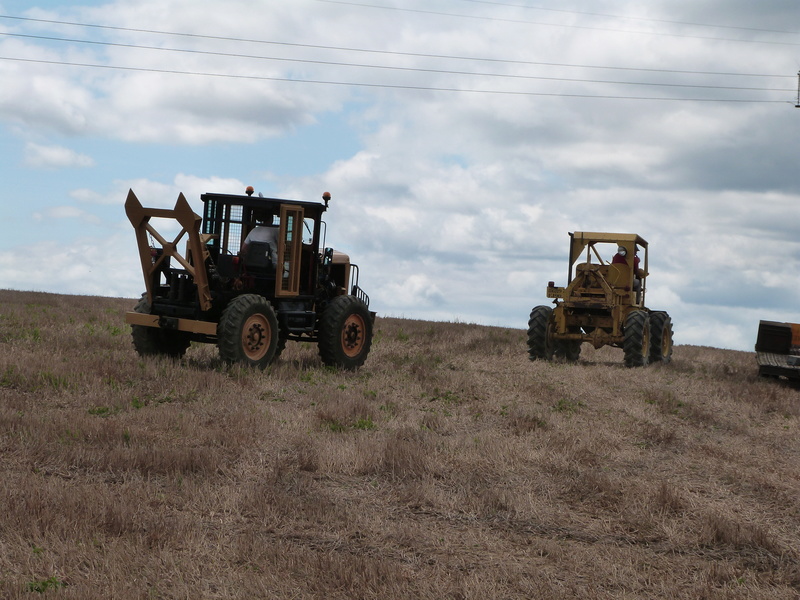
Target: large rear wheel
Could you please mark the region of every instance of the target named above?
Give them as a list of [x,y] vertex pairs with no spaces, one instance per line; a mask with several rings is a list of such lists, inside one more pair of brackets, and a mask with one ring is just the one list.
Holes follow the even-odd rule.
[[254,294],[246,294],[234,298],[223,311],[217,330],[219,355],[227,363],[238,363],[263,369],[273,360],[278,344],[278,325],[275,313],[270,303],[264,297]]
[[661,311],[650,312],[650,363],[670,363],[673,349],[672,336],[672,324],[671,319],[667,312]]
[[556,348],[554,343],[552,334],[553,328],[552,318],[553,310],[550,306],[544,305],[535,307],[531,312],[528,324],[528,352],[530,360],[552,360]]
[[625,365],[628,367],[637,367],[646,366],[648,362],[650,350],[650,324],[648,312],[641,310],[634,310],[629,313],[625,320],[623,345]]
[[[191,342],[189,334],[181,331],[138,325],[131,325],[132,343],[136,351],[141,357],[162,355],[180,359],[185,353]],[[146,294],[140,298],[133,311],[141,314],[150,314],[151,309]]]
[[354,295],[335,296],[328,304],[320,318],[318,341],[319,353],[325,365],[347,369],[354,369],[364,364],[371,346],[373,329],[372,317],[366,304]]

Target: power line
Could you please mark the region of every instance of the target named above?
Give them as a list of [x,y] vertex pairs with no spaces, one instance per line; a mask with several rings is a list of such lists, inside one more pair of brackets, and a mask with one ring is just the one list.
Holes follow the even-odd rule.
[[673,33],[636,31],[603,27],[571,24],[551,23],[495,17],[452,13],[420,9],[376,5],[346,0],[315,0],[318,2],[385,10],[469,19],[492,21],[520,24],[545,26],[610,32],[685,38],[743,43],[751,43],[793,46],[800,46],[800,42],[789,42],[758,40],[751,40]]
[[549,12],[590,16],[617,19],[622,19],[646,22],[675,25],[685,25],[699,27],[715,28],[754,32],[798,35],[800,32],[796,31],[780,30],[704,23],[640,17],[581,11],[524,5],[486,0],[459,0],[457,1],[479,4],[510,7]]
[[601,99],[664,101],[718,103],[787,103],[780,100],[713,98],[689,98],[624,96],[593,94],[579,94],[490,90],[455,88],[407,85],[333,81],[264,76],[173,70],[84,63],[0,56],[0,60],[30,63],[82,67],[162,74],[200,76],[263,81],[272,81],[355,87],[425,91],[501,95]]
[[764,88],[750,87],[651,82],[621,81],[577,78],[490,73],[411,67],[404,67],[307,59],[277,57],[192,49],[172,48],[69,38],[0,32],[1,35],[23,38],[124,48],[228,57],[333,66],[388,70],[393,71],[500,78],[522,80],[531,80],[638,86],[728,90],[741,91],[769,91],[786,92],[795,90],[786,88]]
[[[105,25],[5,15],[0,14],[0,18],[51,24],[72,26],[106,30],[212,40],[271,45],[312,49],[318,49],[406,57],[430,58],[451,60],[519,65],[563,67],[568,68],[597,69],[662,73],[746,77],[755,77],[794,78],[794,75],[754,73],[742,73],[677,69],[665,69],[565,63],[500,59],[470,56],[448,55],[371,49],[286,42],[268,40],[168,31]],[[23,35],[6,33],[6,35]]]

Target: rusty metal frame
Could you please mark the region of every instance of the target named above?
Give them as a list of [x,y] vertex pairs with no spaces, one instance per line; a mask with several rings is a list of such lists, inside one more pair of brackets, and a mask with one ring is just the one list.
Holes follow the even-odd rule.
[[[178,318],[171,318],[171,329],[192,333],[196,333],[208,336],[217,336],[217,323],[206,321]],[[162,328],[162,318],[158,315],[143,314],[134,312],[127,312],[125,316],[125,323],[132,325],[136,325],[155,328]]]
[[[200,230],[202,218],[193,211],[181,192],[173,209],[144,208],[130,188],[125,204],[126,214],[135,230],[140,259],[145,281],[148,303],[153,304],[153,275],[167,258],[174,258],[193,278],[196,287],[201,310],[210,311],[212,304],[210,289],[205,264],[207,250],[201,239]],[[178,222],[182,228],[178,235],[171,242],[166,240],[149,222],[151,218],[161,218],[172,219]],[[148,234],[154,238],[161,245],[163,252],[155,261],[151,253]],[[187,256],[183,256],[178,249],[178,244],[184,235],[188,235]]]
[[275,297],[290,297],[299,295],[302,240],[302,225],[304,217],[303,207],[292,204],[285,204],[280,207],[280,228],[278,244],[278,261],[275,286]]

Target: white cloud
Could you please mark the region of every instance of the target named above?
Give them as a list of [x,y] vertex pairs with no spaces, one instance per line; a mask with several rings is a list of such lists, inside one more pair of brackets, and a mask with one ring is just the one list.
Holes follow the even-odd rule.
[[389,305],[396,307],[416,306],[423,309],[442,305],[444,294],[436,283],[428,276],[421,274],[413,274],[401,280],[390,282],[379,293]]
[[[800,195],[794,164],[800,141],[793,132],[796,63],[784,45],[793,38],[772,32],[797,11],[794,2],[776,1],[769,12],[744,2],[652,2],[618,6],[614,11],[637,20],[590,16],[596,6],[580,1],[565,12],[490,4],[441,8],[475,18],[429,15],[429,3],[411,0],[395,11],[299,0],[262,8],[240,0],[225,3],[147,0],[50,11],[46,17],[110,24],[131,29],[103,33],[109,41],[235,54],[239,57],[82,45],[52,46],[12,38],[0,40],[3,54],[45,60],[72,60],[148,69],[225,73],[234,75],[473,90],[468,92],[370,88],[93,69],[0,60],[0,118],[12,128],[11,138],[60,140],[48,146],[28,145],[25,155],[52,166],[79,166],[92,159],[66,149],[74,138],[101,139],[108,151],[82,179],[47,180],[54,207],[34,205],[40,221],[96,217],[118,228],[129,187],[146,206],[172,207],[180,191],[200,213],[199,195],[208,191],[240,193],[258,175],[285,197],[316,201],[326,188],[334,195],[327,219],[329,244],[347,252],[361,265],[361,282],[379,312],[419,318],[455,318],[524,328],[531,306],[542,303],[547,282],[565,283],[568,230],[639,232],[651,243],[649,300],[674,316],[677,342],[751,349],[758,318],[800,320],[795,310],[800,268],[800,226],[794,218]],[[145,34],[136,28],[307,45],[274,44]],[[90,285],[91,273],[66,271],[51,280],[69,290]],[[17,23],[18,31],[51,32],[52,25]],[[130,230],[117,251],[136,258]],[[635,100],[654,98],[720,99],[714,102]],[[677,22],[726,24],[722,29],[671,24]],[[297,144],[290,160],[280,152],[282,144]],[[326,156],[323,166],[308,166],[316,153]],[[356,67],[321,63],[355,63],[387,68]],[[754,73],[776,77],[729,76],[724,73]],[[164,158],[154,165],[150,150]]]
[[47,208],[43,211],[37,211],[32,214],[32,218],[39,223],[50,221],[57,221],[71,219],[79,220],[87,224],[95,225],[99,225],[103,223],[102,219],[96,215],[73,206],[56,206]]
[[5,287],[13,289],[54,292],[72,294],[124,297],[138,297],[136,290],[143,289],[141,269],[135,249],[135,243],[125,235],[117,234],[107,238],[84,238],[67,245],[54,242],[45,242],[0,252],[0,279]]
[[138,199],[145,207],[172,208],[182,192],[197,213],[202,213],[202,206],[199,195],[208,192],[242,194],[247,185],[234,178],[226,178],[214,176],[202,177],[178,172],[171,183],[164,183],[144,178],[113,181],[111,189],[101,192],[86,188],[78,188],[69,192],[70,197],[84,204],[123,206],[129,190],[133,190]]
[[[223,39],[298,39],[292,32],[309,31],[308,22],[297,9],[314,4],[297,0],[284,11],[271,6],[254,13],[253,6],[244,2],[208,3],[200,11],[197,5],[178,0],[159,2],[151,0],[130,5],[110,4],[93,7],[73,7],[70,20],[118,25],[130,31],[106,32],[99,39],[89,31],[70,32],[70,38],[154,48],[149,50],[134,47],[72,44],[64,51],[13,38],[0,40],[3,55],[27,61],[1,61],[0,70],[5,85],[0,90],[0,107],[9,121],[15,121],[36,132],[102,136],[132,142],[198,145],[220,142],[247,143],[291,132],[294,128],[313,123],[318,112],[340,108],[346,90],[329,89],[321,94],[319,86],[301,85],[281,80],[317,75],[309,70],[288,78],[286,70],[299,68],[303,63],[285,63],[279,47]],[[63,28],[37,23],[23,23],[18,29],[28,28],[64,35]],[[198,38],[139,33],[135,29],[171,32],[198,32]],[[57,12],[33,9],[29,14],[46,19],[63,20]],[[117,67],[109,69],[76,68],[57,64],[62,62]],[[301,37],[312,41],[307,32]]]
[[33,143],[28,143],[25,148],[25,154],[24,158],[26,166],[37,168],[63,168],[78,167],[85,168],[94,166],[95,162],[91,157],[61,146],[46,146]]

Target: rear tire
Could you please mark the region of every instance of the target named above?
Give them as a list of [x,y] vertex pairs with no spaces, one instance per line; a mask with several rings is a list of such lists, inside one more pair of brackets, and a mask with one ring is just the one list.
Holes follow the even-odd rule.
[[657,311],[650,314],[650,333],[651,337],[650,344],[650,363],[655,363],[659,362],[666,363],[670,363],[673,350],[672,335],[672,324],[671,319],[667,312],[661,311]]
[[634,310],[628,314],[625,320],[623,345],[625,365],[628,367],[639,367],[646,366],[648,362],[650,350],[650,324],[648,312],[641,310]]
[[366,304],[355,296],[344,295],[334,297],[328,304],[320,318],[318,341],[318,350],[323,363],[328,366],[352,370],[364,364],[371,346],[373,330],[372,318]]
[[[181,331],[138,325],[131,325],[132,342],[137,353],[143,357],[162,355],[177,359],[183,357],[191,342],[190,335]],[[151,309],[146,294],[140,298],[133,311],[140,314],[150,314]]]
[[549,306],[544,305],[535,307],[532,311],[528,323],[528,352],[530,360],[552,360],[555,350],[555,346],[552,335],[553,326],[552,319],[553,309]]
[[217,330],[219,356],[229,364],[238,363],[251,367],[263,369],[273,360],[278,344],[278,321],[271,305],[264,297],[254,294],[246,294],[234,298],[223,311]]

